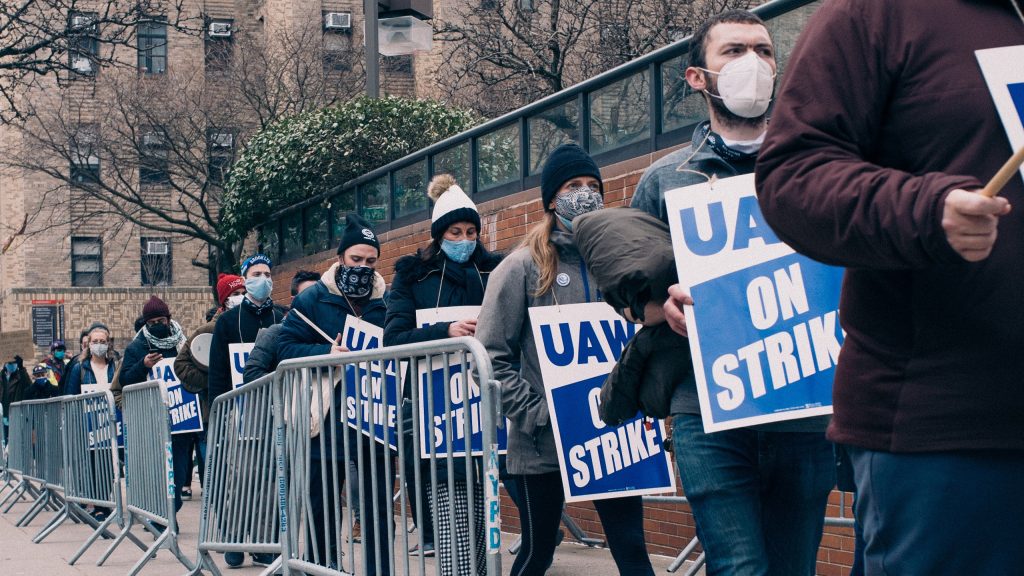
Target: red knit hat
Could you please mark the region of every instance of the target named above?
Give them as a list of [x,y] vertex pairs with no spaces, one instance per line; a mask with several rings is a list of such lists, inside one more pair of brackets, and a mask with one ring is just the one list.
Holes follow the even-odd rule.
[[218,277],[216,287],[218,298],[218,306],[223,307],[227,298],[236,290],[240,288],[244,289],[245,285],[244,279],[240,276],[222,273]]
[[170,318],[170,312],[169,308],[165,302],[155,295],[152,295],[149,301],[144,305],[142,315],[143,319],[147,322],[152,319],[160,317],[165,317]]

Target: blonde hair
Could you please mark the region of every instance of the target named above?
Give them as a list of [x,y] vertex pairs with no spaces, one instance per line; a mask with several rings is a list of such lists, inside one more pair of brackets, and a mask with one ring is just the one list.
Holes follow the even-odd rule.
[[534,292],[534,297],[539,297],[550,290],[556,277],[559,262],[557,250],[554,245],[550,242],[551,232],[556,224],[554,214],[546,211],[541,221],[527,233],[522,245],[529,249],[532,258],[539,271],[538,276],[537,286]]

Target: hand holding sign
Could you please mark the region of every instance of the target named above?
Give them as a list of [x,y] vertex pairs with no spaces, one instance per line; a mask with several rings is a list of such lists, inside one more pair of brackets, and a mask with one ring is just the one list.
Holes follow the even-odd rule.
[[1009,213],[1011,204],[1003,197],[987,197],[982,194],[955,188],[946,197],[943,209],[942,226],[951,247],[967,261],[974,262],[983,260],[989,256],[996,240],[999,218]]
[[663,307],[665,319],[669,324],[673,331],[685,337],[688,335],[685,312],[683,307],[687,305],[692,306],[694,302],[688,293],[679,285],[679,284],[675,284],[669,287],[668,292],[669,296]]
[[456,321],[451,323],[448,328],[448,333],[449,337],[474,336],[478,319],[472,318]]
[[339,354],[349,352],[349,349],[341,345],[342,339],[343,338],[341,333],[338,333],[336,337],[332,342],[330,354]]

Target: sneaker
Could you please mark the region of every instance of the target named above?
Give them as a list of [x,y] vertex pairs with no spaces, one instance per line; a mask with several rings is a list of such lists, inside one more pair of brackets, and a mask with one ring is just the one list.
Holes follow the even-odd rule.
[[269,566],[273,564],[277,559],[279,555],[271,553],[255,553],[250,555],[254,564],[260,566]]
[[[435,554],[435,545],[432,543],[424,543],[422,551],[422,555],[425,557],[433,557]],[[421,552],[418,544],[416,544],[409,550],[409,554],[413,556],[419,556]]]
[[192,493],[191,488],[182,487],[181,492],[181,499],[184,500],[191,500],[192,496]]
[[240,552],[225,552],[224,557],[225,563],[232,568],[236,568],[242,565],[244,561],[244,554]]

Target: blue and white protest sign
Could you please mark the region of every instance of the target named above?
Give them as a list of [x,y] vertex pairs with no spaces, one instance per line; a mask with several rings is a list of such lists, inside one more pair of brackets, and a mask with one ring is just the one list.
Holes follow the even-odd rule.
[[[104,421],[102,415],[94,414],[91,411],[87,413],[87,424],[89,432],[89,445],[91,449],[103,448],[106,439],[93,432],[97,427],[93,425],[94,420],[101,423]],[[115,426],[117,437],[117,443],[118,447],[124,447],[122,411],[115,406],[115,415],[116,419]],[[108,392],[111,388],[111,382],[103,384],[81,384],[81,394],[89,394],[97,392]]]
[[[1018,150],[1024,147],[1024,68],[1021,64],[1024,60],[1024,45],[977,50],[976,56],[1013,150]],[[1024,165],[1019,171],[1024,177]]]
[[[392,360],[385,362],[360,363],[358,367],[354,365],[346,366],[344,380],[346,387],[346,408],[341,418],[343,422],[397,451],[397,424],[398,410],[401,400],[401,380],[404,376],[406,366],[401,362],[399,366]],[[383,341],[383,329],[349,314],[343,329],[342,345],[352,352],[380,348]]]
[[178,434],[202,431],[201,405],[196,395],[184,389],[177,377],[173,366],[174,358],[164,358],[152,367],[149,372],[148,380],[162,380],[166,385],[171,421],[171,434]]
[[593,303],[529,308],[529,312],[559,459],[565,499],[570,502],[674,492],[675,483],[671,460],[663,447],[665,432],[661,421],[637,417],[617,427],[605,425],[599,417],[600,388],[638,327],[625,321],[607,303]]
[[254,343],[233,343],[228,345],[229,353],[229,365],[233,389],[240,387],[244,384],[244,372],[246,363],[254,347]]
[[[446,364],[441,356],[434,356],[429,367],[424,362],[420,362],[418,376],[419,388],[420,458],[429,458],[432,443],[435,455],[447,455],[447,436],[450,421],[453,457],[466,456],[466,425],[468,420],[470,431],[470,449],[473,456],[483,455],[482,433],[481,392],[479,384],[473,376],[476,368],[472,355],[465,354],[467,373],[463,374],[463,356],[453,353]],[[440,322],[450,322],[478,318],[480,306],[459,306],[417,310],[416,325],[421,328]],[[498,427],[497,440],[500,452],[505,454],[507,442],[507,427]],[[450,411],[445,411],[445,397],[446,391],[450,402]],[[445,381],[445,365],[448,369],[447,391]],[[466,401],[468,395],[468,410]]]
[[705,432],[710,432],[786,420],[831,414],[832,381],[844,335],[839,323],[838,309],[843,270],[816,262],[798,254],[779,239],[764,220],[756,199],[753,173],[678,189],[666,193],[665,197],[680,285],[691,294],[695,304],[686,308],[687,327]]

